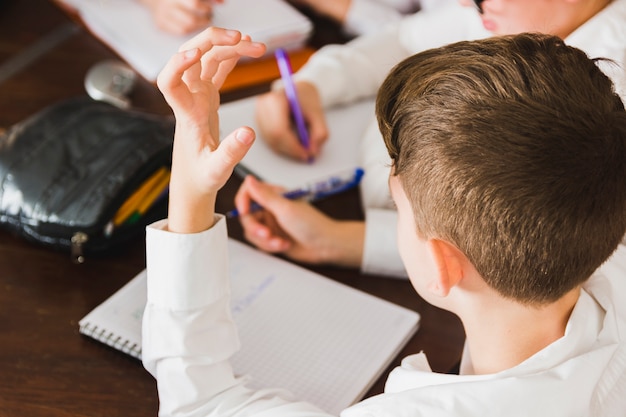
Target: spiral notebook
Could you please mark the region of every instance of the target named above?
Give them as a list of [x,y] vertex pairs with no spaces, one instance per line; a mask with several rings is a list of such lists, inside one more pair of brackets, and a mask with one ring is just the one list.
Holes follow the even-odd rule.
[[[335,415],[361,398],[384,371],[417,329],[420,316],[415,312],[342,284],[286,261],[259,251],[230,238],[229,244],[232,296],[231,308],[240,333],[242,349],[231,359],[236,374],[247,374],[252,376],[255,388],[275,387],[288,389],[299,398],[310,402]],[[146,299],[146,275],[144,270],[79,321],[80,332],[137,358],[141,358],[141,321]]]

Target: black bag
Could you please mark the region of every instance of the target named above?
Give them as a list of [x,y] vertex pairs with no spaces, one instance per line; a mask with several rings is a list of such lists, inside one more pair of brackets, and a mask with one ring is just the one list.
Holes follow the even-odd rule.
[[113,226],[112,219],[118,209],[133,191],[158,169],[164,167],[170,168],[175,118],[158,116],[136,111],[123,110],[85,96],[67,100],[47,108],[8,129],[0,138],[0,225],[32,241],[57,249],[71,250],[74,262],[84,262],[84,254],[104,251],[143,232],[147,224],[166,215],[167,199],[163,198],[137,221],[130,225]]

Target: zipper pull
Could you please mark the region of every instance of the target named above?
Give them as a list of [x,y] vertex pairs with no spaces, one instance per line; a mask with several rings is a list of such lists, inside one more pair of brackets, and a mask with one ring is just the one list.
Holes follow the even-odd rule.
[[76,232],[71,238],[71,257],[73,262],[79,264],[83,263],[85,259],[83,251],[83,246],[89,239],[88,235],[83,232]]

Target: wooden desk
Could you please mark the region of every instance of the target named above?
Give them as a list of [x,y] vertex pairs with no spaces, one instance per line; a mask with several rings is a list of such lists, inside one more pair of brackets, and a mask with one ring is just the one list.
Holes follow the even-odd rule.
[[[157,414],[158,402],[154,380],[138,361],[79,334],[77,321],[145,267],[144,242],[141,238],[106,256],[88,258],[85,264],[73,265],[68,254],[42,249],[0,230],[0,415],[37,417],[100,416],[153,417]],[[75,33],[19,72],[0,83],[0,127],[6,127],[59,100],[84,93],[83,77],[89,67],[102,59],[113,57],[113,53],[80,28]],[[326,267],[312,269],[334,279],[418,311],[422,316],[421,328],[400,353],[399,357],[422,350],[426,352],[435,370],[444,372],[453,368],[459,359],[464,336],[458,320],[450,314],[429,306],[416,295],[407,281],[362,275],[357,271]],[[0,67],[16,54],[71,21],[47,0],[5,1],[0,4]],[[169,109],[153,85],[140,81],[132,96],[133,103],[139,108],[160,114],[169,114]],[[335,217],[361,218],[357,192],[353,191],[324,202],[318,206]],[[232,208],[232,199],[240,181],[234,177],[219,196],[218,209],[224,211]],[[241,230],[238,223],[230,221],[229,228],[231,236],[241,239]],[[384,375],[367,395],[378,393],[383,389]]]

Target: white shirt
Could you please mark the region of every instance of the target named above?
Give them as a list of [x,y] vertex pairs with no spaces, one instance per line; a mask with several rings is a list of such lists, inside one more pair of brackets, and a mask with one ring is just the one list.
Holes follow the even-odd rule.
[[[479,13],[475,9],[456,5],[416,13],[374,35],[360,37],[345,45],[331,45],[320,49],[294,77],[298,80],[306,80],[316,85],[325,107],[351,102],[366,97],[373,97],[391,68],[405,58],[420,51],[463,40],[473,40],[493,36],[483,28]],[[366,130],[360,151],[361,163],[366,173],[361,184],[362,203],[366,214],[366,240],[361,268],[363,272],[400,277],[407,277],[398,254],[395,233],[395,210],[391,210],[390,198],[387,185],[389,158],[375,121]],[[602,64],[601,68],[613,81],[620,96],[626,103],[626,0],[615,0],[567,37],[565,43],[583,49],[591,58],[600,57],[612,59],[617,65]]]
[[[513,368],[491,375],[452,375],[431,373],[424,354],[410,355],[390,374],[383,394],[370,398],[343,411],[343,417],[388,416],[481,416],[509,416],[592,417],[623,416],[626,409],[626,345],[623,339],[626,329],[626,247],[620,246],[617,252],[586,284],[570,318],[563,337]],[[238,333],[230,313],[230,299],[226,223],[221,216],[213,228],[201,233],[188,235],[166,232],[164,220],[147,228],[148,300],[143,318],[143,359],[145,367],[157,380],[161,416],[268,416],[275,417],[328,416],[313,405],[299,401],[283,390],[266,389],[257,391],[246,388],[247,378],[234,378],[229,359],[239,348]],[[471,370],[471,364],[464,358],[462,370]]]

